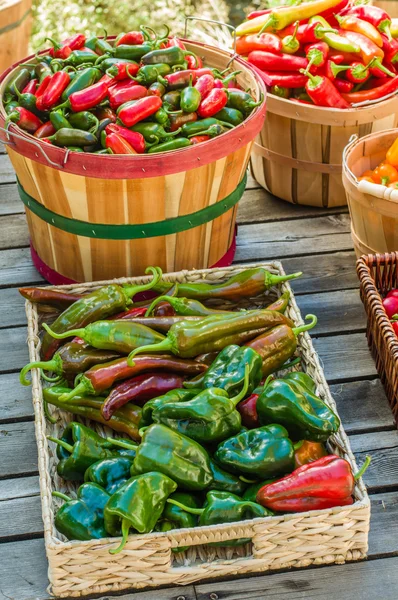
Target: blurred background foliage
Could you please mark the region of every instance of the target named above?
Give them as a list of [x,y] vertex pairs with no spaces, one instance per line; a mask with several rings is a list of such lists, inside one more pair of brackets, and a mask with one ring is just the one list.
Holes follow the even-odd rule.
[[[169,24],[174,34],[182,35],[184,31],[184,15],[194,15],[231,23],[235,25],[241,22],[247,12],[265,4],[265,1],[254,0],[67,0],[63,2],[54,2],[54,0],[33,0],[33,11],[34,19],[32,37],[32,47],[34,51],[49,45],[44,39],[49,36],[59,41],[71,34],[78,32],[89,34],[103,35],[104,27],[109,36],[137,28],[142,24],[158,28],[164,23]],[[218,39],[218,28],[196,24],[189,27],[195,27],[195,38],[204,40]],[[224,36],[224,45],[228,40],[228,36]]]

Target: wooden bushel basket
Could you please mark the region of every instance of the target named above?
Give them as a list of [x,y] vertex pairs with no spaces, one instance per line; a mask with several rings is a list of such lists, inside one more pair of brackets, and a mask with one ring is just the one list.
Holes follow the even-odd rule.
[[[228,252],[234,241],[237,203],[244,191],[246,170],[253,140],[261,129],[265,115],[264,102],[239,126],[219,137],[199,145],[163,154],[126,156],[120,155],[99,155],[70,152],[28,136],[11,124],[7,133],[0,132],[17,175],[20,195],[25,206],[36,265],[40,262],[42,274],[55,284],[61,281],[87,281],[142,274],[148,264],[158,264],[164,271],[205,267],[217,264]],[[205,64],[224,70],[232,59],[230,53],[203,44],[184,40],[186,47],[201,56]],[[264,85],[253,70],[241,58],[234,58],[230,69],[242,71],[238,78],[243,89],[250,88],[257,101],[265,90]],[[0,100],[8,79],[15,69],[10,69],[0,80]],[[0,127],[4,126],[5,110],[0,103]]]
[[267,99],[267,117],[262,130],[254,144],[251,159],[253,174],[260,185],[276,196],[292,203],[323,207],[334,207],[346,204],[346,197],[341,179],[342,167],[342,153],[350,138],[354,133],[359,137],[394,127],[398,124],[398,100],[397,96],[369,106],[344,110],[326,108],[302,104],[268,94]]
[[[380,133],[375,133],[350,143],[344,152],[343,161],[343,183],[346,191],[351,220],[351,232],[355,250],[358,258],[364,254],[372,254],[398,251],[398,191],[379,185],[362,182],[358,189],[358,179],[367,169],[374,169],[385,157],[388,149],[398,136],[398,128]],[[361,190],[362,186],[367,188],[369,194]]]
[[398,0],[372,0],[371,4],[380,8],[387,12],[390,16],[392,18],[398,17]]
[[31,0],[0,0],[0,74],[18,60],[27,55],[31,26]]

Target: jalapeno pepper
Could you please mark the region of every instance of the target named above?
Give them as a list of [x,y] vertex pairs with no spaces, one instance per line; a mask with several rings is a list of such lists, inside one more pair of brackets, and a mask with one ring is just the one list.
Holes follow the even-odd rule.
[[50,114],[50,120],[56,132],[57,131],[63,128],[67,128],[71,129],[73,128],[70,122],[66,118],[61,110],[53,110]]
[[165,49],[153,50],[142,56],[141,60],[144,65],[162,63],[172,66],[179,64],[184,64],[185,56],[192,55],[192,52],[188,52],[183,50],[177,46],[173,46]]
[[133,131],[141,133],[144,137],[146,141],[150,143],[153,142],[157,143],[160,141],[165,141],[177,135],[180,131],[180,128],[172,132],[166,132],[164,128],[160,124],[156,123],[145,122],[136,123],[132,128]]
[[80,71],[79,71],[63,92],[61,97],[64,102],[69,98],[72,93],[76,92],[91,86],[101,77],[101,71],[94,67],[89,67]]
[[87,48],[88,49],[81,49],[72,51],[68,58],[64,60],[60,60],[56,59],[53,63],[57,64],[61,64],[61,66],[66,65],[71,65],[76,67],[83,64],[88,63],[95,63],[99,56],[93,51]]
[[[41,84],[45,78],[53,76],[53,72],[49,66],[46,62],[43,61],[38,63],[35,67],[35,73],[39,80],[39,83]],[[38,89],[35,95],[39,95],[37,93],[40,88],[40,85]]]
[[125,103],[143,98],[147,95],[147,90],[145,86],[139,85],[132,81],[122,81],[117,84],[109,89],[109,100],[111,108],[115,110],[120,106],[125,104]]
[[96,116],[92,113],[88,111],[81,111],[81,112],[70,114],[69,121],[73,128],[79,129],[87,131],[96,132],[99,126],[99,122]]
[[215,125],[226,125],[227,127],[231,127],[230,123],[225,123],[221,121],[214,117],[210,117],[200,120],[195,120],[195,122],[189,122],[182,125],[181,129],[184,136],[189,137],[197,135]]
[[[152,49],[152,44],[144,43],[139,45],[129,45],[123,44],[119,45],[114,48],[113,53],[115,58],[119,58],[137,61],[140,61],[144,55],[149,53]],[[160,60],[155,62],[161,62]]]
[[26,68],[22,68],[15,74],[7,84],[4,91],[4,94],[10,93],[15,96],[17,92],[22,92],[23,88],[29,83],[30,79],[30,71]]
[[166,88],[161,82],[157,81],[156,81],[149,86],[148,91],[148,95],[155,95],[161,97],[165,94],[166,90]]
[[129,31],[131,32],[121,34],[117,39],[114,46],[127,45],[142,45],[145,41],[144,34],[140,31]]
[[234,108],[239,110],[246,116],[256,107],[261,105],[263,102],[263,97],[256,103],[249,93],[239,90],[228,90],[226,91],[228,98],[227,103],[227,107]]
[[[107,74],[117,81],[120,81],[127,78],[127,77],[134,76],[138,73],[139,69],[138,63],[131,61],[120,59],[109,59],[109,61],[117,61],[106,69],[106,74]],[[104,63],[102,63],[101,67],[104,68]]]
[[54,127],[51,122],[52,121],[47,121],[47,122],[40,126],[33,135],[38,139],[42,139],[53,135],[56,131]]
[[31,94],[35,94],[37,87],[38,83],[38,79],[31,79],[22,90],[22,94],[28,93]]
[[146,118],[158,111],[162,106],[162,100],[156,96],[148,96],[133,102],[124,104],[118,109],[117,113],[119,118],[126,127],[131,127]]
[[13,122],[19,127],[29,133],[34,134],[38,130],[42,123],[38,117],[34,114],[26,109],[22,107],[17,106],[8,115],[6,119],[6,127],[9,122]]
[[214,118],[224,123],[228,123],[234,126],[236,126],[243,122],[244,118],[243,113],[239,110],[225,106],[225,107],[215,114]]
[[228,99],[228,95],[224,89],[220,89],[214,88],[209,93],[201,102],[198,108],[198,116],[202,118],[206,118],[214,116],[218,112],[227,105]]
[[197,121],[198,117],[196,112],[190,112],[192,113],[180,114],[170,114],[169,119],[170,123],[169,128],[171,132],[180,131],[183,125],[188,123],[192,123]]
[[191,145],[190,139],[179,137],[173,140],[169,140],[169,141],[154,145],[148,150],[149,154],[153,153],[164,152],[170,151],[183,148]]
[[99,82],[79,91],[73,92],[65,103],[56,107],[59,108],[70,107],[74,112],[78,112],[90,109],[95,107],[105,99],[108,95],[108,85],[104,82]]
[[168,90],[174,90],[178,89],[183,88],[189,84],[191,78],[192,76],[192,83],[196,82],[197,77],[199,77],[199,73],[194,70],[190,69],[186,70],[177,71],[166,76],[161,78],[160,81],[166,86]]
[[97,138],[91,133],[87,131],[70,128],[63,127],[57,131],[54,135],[47,138],[56,145],[61,147],[66,146],[74,146],[83,147],[92,145],[97,143]]
[[165,93],[162,98],[164,105],[166,105],[172,110],[177,110],[180,108],[181,92],[177,90],[173,90]]
[[213,75],[207,74],[198,78],[195,84],[195,88],[199,91],[201,98],[204,99],[211,91],[214,88],[215,82]]
[[146,146],[144,137],[141,133],[132,131],[128,129],[118,125],[114,124],[110,124],[105,127],[106,134],[114,133],[118,134],[120,137],[124,138],[137,153],[141,154],[145,152]]
[[105,147],[110,150],[114,154],[136,154],[135,150],[132,147],[125,138],[115,133],[111,133],[105,136]]
[[158,64],[151,64],[142,66],[138,71],[136,76],[131,78],[139,83],[145,85],[149,85],[157,81],[159,76],[164,76],[170,73],[171,68],[168,64],[160,63]]
[[191,145],[196,145],[200,143],[202,143],[211,139],[209,135],[196,135],[189,138],[191,143]]

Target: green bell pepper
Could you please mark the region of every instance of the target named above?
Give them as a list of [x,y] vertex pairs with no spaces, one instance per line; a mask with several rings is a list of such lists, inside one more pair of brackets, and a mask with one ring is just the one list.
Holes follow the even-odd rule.
[[240,434],[221,443],[218,447],[214,457],[221,466],[232,473],[243,474],[249,477],[261,479],[273,478],[294,471],[294,447],[288,436],[287,430],[283,426],[273,424],[268,426],[241,432]]
[[161,396],[153,399],[145,403],[142,409],[142,413],[140,423],[141,428],[151,425],[153,422],[153,412],[165,404],[172,403],[184,402],[196,396],[201,391],[198,389],[192,389],[188,390],[184,389],[174,389]]
[[141,443],[137,450],[131,471],[132,475],[144,473],[151,471],[158,471],[170,477],[183,489],[196,491],[205,489],[213,480],[208,452],[195,441],[161,424],[155,423],[147,428],[143,434]]
[[94,483],[85,483],[79,487],[77,494],[77,499],[72,499],[65,495],[59,492],[53,492],[53,496],[67,501],[57,512],[55,518],[55,526],[57,530],[70,540],[79,540],[83,541],[108,537],[104,527],[104,508],[111,496],[98,485]]
[[293,440],[297,441],[302,439],[319,442],[326,441],[332,434],[337,432],[340,426],[340,421],[337,415],[303,383],[290,377],[291,378],[277,379],[269,382],[257,400],[256,408],[260,424],[265,425],[272,423],[277,423],[284,426]]
[[99,461],[91,465],[86,471],[84,475],[85,482],[93,482],[99,485],[111,495],[124,484],[127,480],[131,478],[130,471],[133,460],[133,457],[129,458],[120,456],[118,457],[110,458]]
[[111,496],[104,509],[104,521],[106,531],[112,536],[117,536],[122,532],[122,540],[117,548],[108,550],[112,554],[116,554],[123,550],[129,534],[130,528],[134,528],[138,533],[147,533],[153,530],[165,507],[166,500],[177,488],[177,484],[167,476],[158,472],[148,472],[141,475],[135,476],[130,479]]

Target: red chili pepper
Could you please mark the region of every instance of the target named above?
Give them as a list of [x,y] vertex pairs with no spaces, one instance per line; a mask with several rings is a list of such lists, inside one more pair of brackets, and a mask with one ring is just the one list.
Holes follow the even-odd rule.
[[203,67],[203,63],[202,59],[198,56],[188,55],[185,58],[187,65],[188,69],[190,69],[195,70]]
[[386,34],[388,38],[391,38],[390,28],[391,24],[391,19],[387,12],[377,6],[365,5],[360,5],[356,6],[349,6],[340,12],[341,16],[350,15],[355,16],[368,22],[375,26],[379,31]]
[[394,92],[398,89],[398,76],[393,77],[395,78],[390,78],[387,82],[382,84],[375,88],[367,90],[362,90],[357,92],[353,92],[346,94],[342,94],[342,97],[348,102],[352,104],[360,103],[366,101],[372,101],[381,98]]
[[115,45],[117,46],[122,45],[141,45],[143,44],[145,39],[143,33],[139,31],[131,31],[129,32],[124,34],[117,40]]
[[268,9],[253,11],[247,16],[247,20],[248,18],[250,20],[266,14],[268,14],[272,11],[271,7],[270,9]]
[[129,102],[119,108],[118,113],[118,117],[126,127],[131,127],[146,118],[149,117],[162,107],[162,100],[157,96],[147,96],[131,103]]
[[40,98],[43,94],[47,87],[52,77],[52,75],[47,75],[42,81],[39,85],[35,93],[36,97],[36,98]]
[[224,89],[220,89],[214,88],[201,102],[197,111],[197,113],[200,118],[204,118],[211,117],[221,110],[226,106],[228,99],[228,95]]
[[215,83],[215,79],[214,79],[213,75],[207,74],[198,78],[194,86],[200,93],[203,100],[210,92],[214,87]]
[[350,82],[357,84],[365,82],[370,76],[370,72],[368,67],[361,62],[355,61],[350,65],[336,65],[332,62],[328,61],[326,72],[326,76],[331,80],[336,81],[335,79],[340,72],[345,72],[345,75]]
[[43,124],[35,131],[34,136],[35,137],[39,139],[42,139],[50,136],[55,134],[57,132],[56,131],[51,122],[52,121],[47,121],[47,122]]
[[83,48],[86,41],[86,39],[85,35],[81,34],[76,34],[72,36],[65,39],[62,43],[64,46],[68,46],[70,47],[72,51],[77,50]]
[[320,17],[321,15],[324,19],[328,20],[333,17],[334,17],[335,14],[338,14],[343,11],[344,8],[348,5],[349,1],[350,0],[342,0],[340,3],[322,12],[318,13]]
[[78,112],[90,109],[101,103],[108,95],[108,85],[104,82],[97,82],[97,83],[82,90],[72,93],[69,97],[69,102],[71,107],[74,112]]
[[311,99],[316,105],[342,109],[349,108],[349,104],[341,95],[337,89],[336,89],[331,80],[323,76],[314,76],[310,73],[305,73],[309,79],[307,82],[305,87],[307,92]]
[[203,142],[207,141],[212,138],[209,137],[211,136],[205,135],[197,135],[199,136],[194,136],[190,138],[190,140],[192,145],[196,145]]
[[45,39],[48,40],[52,42],[53,46],[50,50],[49,53],[53,58],[62,59],[66,59],[71,55],[72,51],[71,47],[67,44],[63,43],[59,44],[49,37]]
[[[165,80],[167,88],[171,90],[181,88],[188,86],[192,76],[192,84],[194,84],[199,76],[198,72],[193,69],[186,70],[178,71],[167,75],[163,78],[161,78],[161,81]],[[208,68],[207,71],[211,74],[210,70]]]
[[52,145],[52,141],[48,138],[41,138],[42,141],[48,143]]
[[47,110],[54,106],[59,100],[63,92],[71,81],[70,75],[65,71],[57,71],[51,78],[46,87],[44,92],[41,96],[37,98],[36,107],[37,105],[38,110]]
[[36,92],[36,88],[38,83],[38,79],[31,79],[25,87],[23,88],[22,93],[22,94],[27,93],[34,94],[34,96]]
[[286,54],[277,55],[264,51],[252,51],[248,57],[248,62],[253,65],[262,70],[271,71],[297,71],[300,69],[306,69],[308,65],[308,60],[304,57],[297,56]]
[[172,132],[176,131],[185,124],[188,123],[196,122],[198,118],[197,112],[192,113],[172,114],[170,116],[170,131]]
[[398,297],[392,296],[390,296],[383,299],[382,303],[387,315],[390,319],[396,314],[398,313]]
[[132,81],[124,82],[122,81],[117,84],[109,89],[109,94],[110,106],[112,109],[116,109],[123,104],[129,101],[136,100],[143,98],[147,95],[147,88],[141,85],[137,85],[136,82]]
[[[105,130],[107,134],[113,133],[117,134],[127,141],[136,153],[141,154],[145,152],[146,145],[145,144],[145,139],[141,133],[131,131],[128,129],[113,123],[106,126]],[[143,316],[146,311],[145,307],[141,308],[137,307],[130,311],[126,311],[125,315],[132,315]],[[126,317],[116,317],[119,318],[127,318]],[[137,313],[133,312],[137,310]]]
[[105,141],[105,146],[111,150],[113,154],[137,154],[130,144],[121,136],[115,133],[111,133],[106,136]]
[[336,78],[333,83],[337,90],[341,93],[347,93],[351,92],[354,87],[354,84],[350,81],[349,81],[342,79]]
[[237,405],[237,410],[241,415],[242,425],[250,429],[260,427],[256,406],[259,395],[254,393],[245,400],[241,402]]
[[183,42],[178,38],[174,36],[174,37],[169,38],[167,43],[165,47],[172,47],[176,46],[184,50],[186,50],[186,48]]
[[305,44],[314,43],[320,41],[325,33],[335,31],[334,29],[324,27],[320,22],[314,22],[310,24],[300,24],[296,32],[296,27],[294,23],[290,25],[281,31],[279,33],[281,37],[284,37],[292,35],[295,33],[297,41],[301,44]]
[[343,62],[348,63],[358,60],[358,55],[357,55],[353,53],[348,53],[336,50],[330,49],[328,54],[328,58],[334,62],[336,64],[342,64]]
[[215,72],[217,73],[217,69],[207,68],[208,67],[203,67],[195,70],[191,70],[190,72],[196,74],[194,75],[198,78],[204,75],[209,74],[214,76]]
[[316,67],[322,67],[325,63],[328,57],[329,47],[326,43],[321,41],[316,43],[310,44],[305,47],[305,51],[306,57],[308,61],[308,65],[307,69],[310,70],[313,64]]
[[107,74],[113,77],[114,80],[119,81],[126,79],[130,76],[135,76],[137,73],[140,67],[138,63],[117,63],[113,65],[107,70]]
[[288,88],[290,89],[301,88],[305,86],[307,82],[306,76],[296,71],[289,72],[287,71],[263,71],[256,69],[258,73],[263,80],[267,86],[272,86],[276,85]]
[[382,39],[383,43],[382,49],[385,54],[385,60],[392,63],[398,62],[398,40],[394,39],[389,40],[387,36],[383,34],[381,34]]
[[[108,320],[117,320],[130,319],[133,317],[144,317],[147,310],[147,306],[143,306],[141,307],[134,307],[126,311],[119,313],[113,316]],[[115,127],[119,129],[124,129],[117,125]],[[108,134],[113,131],[107,131]],[[113,132],[118,133],[117,130]],[[128,131],[130,130],[125,130]]]
[[14,123],[22,129],[30,133],[34,134],[39,128],[42,124],[42,121],[38,117],[28,110],[22,107],[18,106],[12,110],[12,112],[6,117],[6,125],[10,122]]
[[105,82],[108,88],[115,84],[116,83],[114,78],[109,75],[105,73],[98,81],[98,83],[101,82]]
[[366,459],[359,472],[354,477],[349,462],[336,455],[328,455],[308,464],[303,465],[288,475],[276,482],[263,486],[257,494],[256,501],[260,504],[276,511],[287,512],[301,512],[335,506],[353,504],[353,495],[356,480],[364,473],[370,462],[370,456]]
[[114,412],[132,400],[135,404],[142,405],[147,401],[164,394],[172,390],[183,386],[184,378],[179,375],[153,372],[151,373],[142,374],[122,382],[115,387],[106,398],[101,409],[101,413],[106,420],[109,420]]
[[384,53],[382,49],[378,47],[375,43],[363,34],[351,31],[339,30],[339,35],[346,38],[351,42],[359,47],[360,49],[359,55],[363,63],[366,65],[374,58],[378,58],[382,61],[384,57]]
[[241,55],[247,55],[251,52],[257,50],[263,50],[275,53],[281,52],[282,46],[281,39],[277,35],[270,33],[262,33],[260,36],[256,34],[242,36],[237,39],[236,48],[237,53]]

